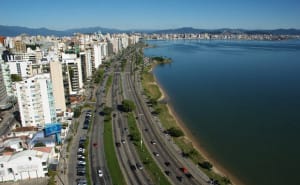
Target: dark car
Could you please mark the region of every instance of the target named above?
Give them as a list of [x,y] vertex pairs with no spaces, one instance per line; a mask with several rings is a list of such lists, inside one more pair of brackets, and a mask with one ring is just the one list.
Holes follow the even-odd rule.
[[119,147],[121,146],[121,143],[117,142],[116,141],[116,146]]
[[184,174],[187,176],[185,177],[192,178],[193,178],[192,174],[188,173]]
[[140,163],[136,163],[137,168],[141,170],[143,169],[143,167]]
[[171,172],[167,170],[165,172],[167,176],[170,176]]
[[135,171],[136,170],[136,166],[132,164],[130,166],[131,170]]
[[179,180],[178,181],[182,182],[183,181],[183,177],[181,176],[180,176],[175,177]]
[[168,161],[164,163],[166,166],[170,166],[170,161],[169,163]]

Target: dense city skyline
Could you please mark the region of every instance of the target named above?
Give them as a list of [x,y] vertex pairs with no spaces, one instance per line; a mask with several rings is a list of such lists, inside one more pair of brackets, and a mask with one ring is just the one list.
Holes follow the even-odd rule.
[[5,18],[1,22],[2,25],[16,26],[23,26],[37,28],[43,27],[60,30],[75,28],[98,26],[110,28],[125,29],[163,29],[183,27],[189,27],[213,29],[222,28],[266,29],[287,28],[293,28],[300,29],[300,24],[296,18],[300,16],[300,2],[295,0],[279,1],[274,1],[266,0],[260,1],[256,0],[252,1],[241,1],[233,0],[226,2],[213,0],[213,1],[204,0],[200,1],[191,0],[187,2],[179,0],[172,0],[160,1],[156,0],[150,1],[140,1],[136,0],[126,1],[117,0],[113,1],[100,1],[92,0],[83,2],[78,0],[72,1],[60,1],[56,0],[50,1],[42,1],[28,0],[26,1],[16,0],[6,1],[1,3],[2,9],[0,15]]

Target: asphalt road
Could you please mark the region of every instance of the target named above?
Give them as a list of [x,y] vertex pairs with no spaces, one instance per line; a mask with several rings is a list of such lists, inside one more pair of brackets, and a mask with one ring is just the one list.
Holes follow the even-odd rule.
[[[122,86],[120,72],[116,72],[114,76],[112,91],[112,99],[114,111],[113,126],[115,143],[120,143],[120,146],[116,148],[118,158],[121,163],[123,173],[126,177],[125,178],[128,184],[144,185],[149,184],[153,184],[150,179],[147,173],[144,169],[141,170],[137,168],[136,163],[142,164],[136,151],[132,143],[128,138],[128,129],[124,129],[128,127],[126,115],[118,110],[118,105],[120,105],[123,99],[122,94]],[[135,169],[132,169],[134,165]]]
[[[103,82],[101,86],[98,89],[96,93],[97,97],[96,107],[94,115],[94,123],[92,127],[90,138],[90,147],[89,149],[90,153],[91,175],[93,183],[93,184],[100,185],[110,185],[112,184],[111,177],[110,177],[105,158],[104,147],[103,139],[104,125],[104,121],[103,116],[100,115],[100,113],[103,109],[104,108],[100,105],[105,102],[106,95],[105,97],[104,86],[107,81],[107,77],[106,77]],[[99,168],[103,172],[103,176],[99,178],[98,172]]]
[[73,136],[72,142],[69,150],[68,163],[68,172],[67,170],[68,181],[69,185],[77,185],[76,179],[80,178],[84,178],[82,177],[77,176],[77,168],[76,170],[77,162],[77,157],[79,141],[81,137],[86,137],[87,133],[87,130],[85,129],[81,129],[83,128],[83,124],[85,117],[86,112],[82,112],[82,113],[79,119],[78,118],[79,123],[78,130],[77,128],[77,133],[74,135]]

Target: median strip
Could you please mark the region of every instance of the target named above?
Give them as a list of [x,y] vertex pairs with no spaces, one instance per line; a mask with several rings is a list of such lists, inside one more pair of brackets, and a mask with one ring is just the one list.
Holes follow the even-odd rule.
[[111,178],[114,185],[125,185],[126,183],[120,168],[116,154],[115,150],[114,145],[112,130],[112,124],[111,119],[104,119],[107,121],[104,121],[104,148],[105,156],[107,163],[110,175],[111,175]]
[[136,148],[138,154],[147,171],[151,178],[154,182],[154,184],[168,185],[172,185],[171,184],[165,176],[161,170],[155,162],[147,148],[143,145],[143,140],[141,143],[141,135],[137,126],[136,123],[135,117],[133,113],[128,113],[128,118],[127,116],[128,121],[129,131],[132,137],[133,142]]

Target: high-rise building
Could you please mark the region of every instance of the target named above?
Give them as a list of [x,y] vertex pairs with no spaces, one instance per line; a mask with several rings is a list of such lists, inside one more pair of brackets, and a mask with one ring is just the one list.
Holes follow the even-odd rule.
[[56,117],[55,104],[53,94],[53,89],[50,74],[40,74],[22,81],[16,83],[16,88],[19,107],[21,118],[22,126],[43,126],[47,123],[51,123],[56,122]]
[[62,62],[64,70],[67,71],[68,78],[69,90],[69,94],[71,95],[75,95],[79,93],[79,92],[83,87],[82,73],[81,62],[80,58],[77,58],[76,54],[64,54],[63,52],[62,57]]
[[14,96],[13,89],[12,90],[12,85],[11,76],[8,63],[3,61],[2,59],[2,62],[0,58],[0,60],[1,70],[4,83],[6,90],[7,96],[11,97]]
[[50,71],[53,89],[53,94],[55,101],[56,114],[57,113],[61,113],[66,111],[65,92],[63,80],[62,64],[58,61],[52,61],[54,62],[50,62]]
[[101,45],[99,44],[94,44],[94,63],[95,69],[99,69],[98,68],[102,63],[102,58]]
[[11,104],[10,99],[8,95],[7,94],[6,90],[5,83],[2,71],[2,65],[0,65],[0,110],[4,110],[9,108],[12,107],[12,102]]
[[14,43],[14,48],[16,53],[25,53],[26,51],[26,44],[20,40],[16,40]]

